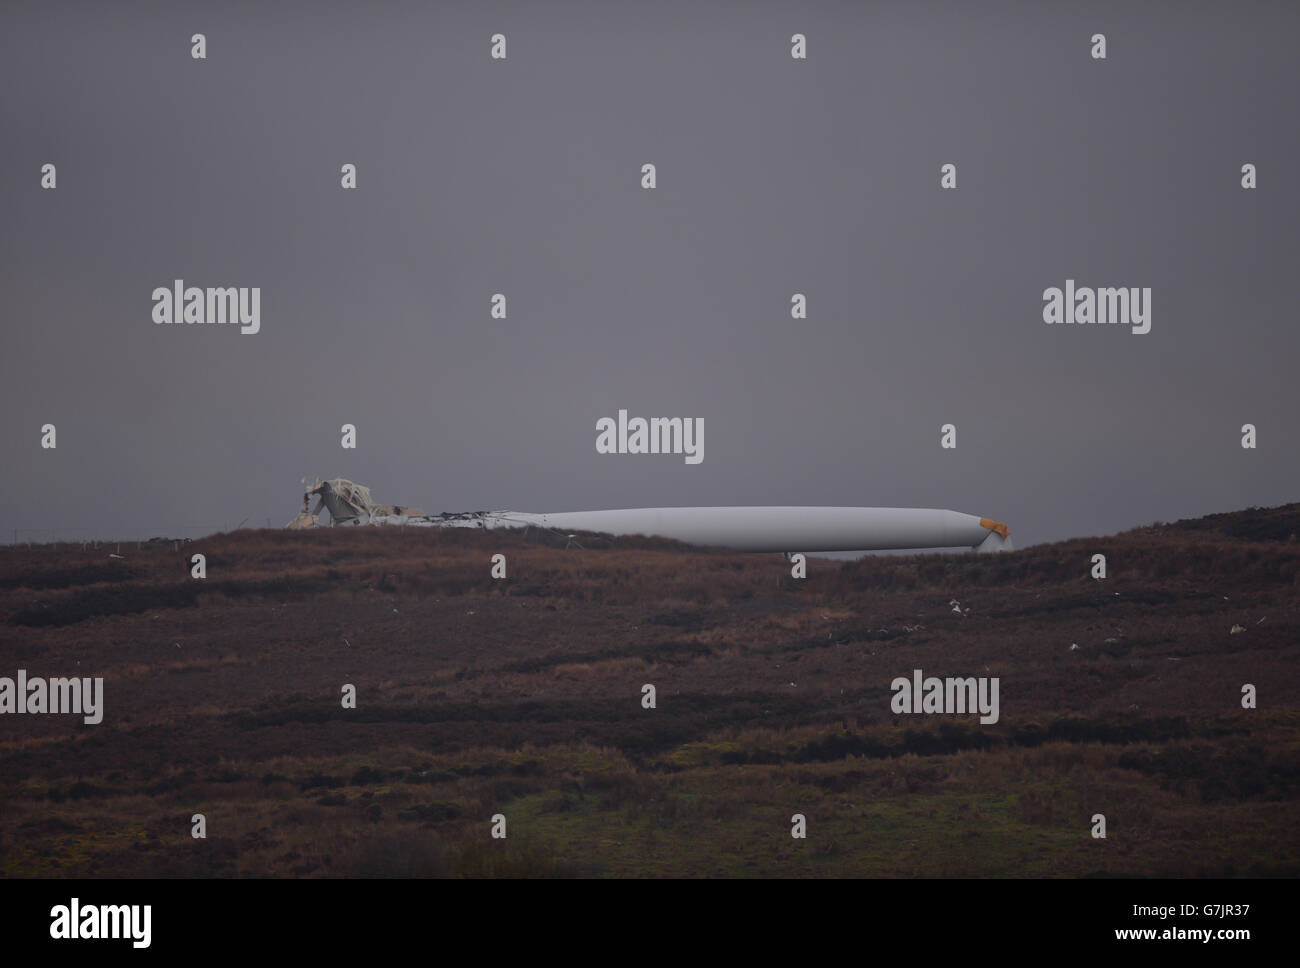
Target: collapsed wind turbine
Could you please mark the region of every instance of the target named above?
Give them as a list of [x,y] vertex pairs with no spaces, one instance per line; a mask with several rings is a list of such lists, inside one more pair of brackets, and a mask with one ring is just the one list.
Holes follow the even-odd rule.
[[[429,515],[419,509],[373,502],[368,488],[343,479],[317,481],[305,491],[302,512],[286,527],[298,529],[320,526],[317,517],[323,508],[329,512],[332,525],[405,525],[421,527],[463,527],[489,529],[537,527],[556,530],[598,532],[617,536],[646,535],[678,540],[689,544],[724,547],[747,552],[813,552],[899,550],[967,547],[983,552],[1013,550],[1007,525],[989,518],[940,509],[845,507],[716,507],[648,508],[545,513],[506,511],[485,511]],[[312,496],[319,498],[314,510],[307,510]]]

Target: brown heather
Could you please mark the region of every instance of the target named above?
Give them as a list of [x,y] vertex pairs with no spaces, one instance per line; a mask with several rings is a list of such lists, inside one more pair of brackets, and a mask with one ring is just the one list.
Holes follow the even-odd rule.
[[[0,548],[0,675],[105,677],[105,722],[86,727],[77,716],[0,716],[0,870],[3,874],[368,875],[1172,875],[1300,875],[1300,505],[1225,514],[1004,554],[891,556],[846,563],[810,558],[807,581],[794,581],[780,556],[697,551],[662,540],[585,538],[581,549],[548,535],[389,529],[238,531],[182,545],[124,543],[120,560],[104,544]],[[889,683],[919,667],[928,676],[1000,676],[1001,721],[987,727],[972,716],[893,716]],[[208,580],[188,578],[191,553],[207,555]],[[489,558],[506,554],[510,579],[491,580]],[[1107,554],[1108,580],[1089,578],[1091,555]],[[1241,685],[1257,685],[1259,709],[1240,709]],[[791,814],[807,815],[808,840],[790,838]],[[340,708],[341,684],[357,685],[359,708]],[[191,814],[207,815],[208,839],[190,838]],[[508,839],[490,839],[492,814],[507,815]],[[657,685],[658,709],[641,709],[641,684]],[[1108,839],[1090,837],[1092,814],[1106,814]]]

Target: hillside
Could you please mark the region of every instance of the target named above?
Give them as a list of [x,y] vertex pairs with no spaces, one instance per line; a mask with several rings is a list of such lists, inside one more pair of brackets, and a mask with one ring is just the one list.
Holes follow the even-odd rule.
[[[18,546],[0,550],[0,676],[103,676],[104,722],[91,727],[72,715],[0,716],[0,871],[7,875],[109,873],[332,875],[344,874],[871,875],[1300,874],[1300,504],[1222,514],[994,555],[880,556],[849,562],[809,559],[807,580],[795,580],[782,557],[693,550],[663,540],[587,538],[571,549],[553,536],[411,529],[229,532],[186,544]],[[891,682],[921,668],[926,676],[999,677],[1000,719],[982,726],[974,715],[897,715],[891,709]],[[1241,709],[1242,684],[1258,687],[1258,709]],[[206,555],[207,579],[190,578],[191,554]],[[506,555],[508,579],[490,578],[492,555]],[[1089,577],[1094,553],[1107,555],[1106,580]],[[806,815],[808,838],[791,839],[792,814]],[[206,815],[207,839],[190,837],[192,814]],[[507,839],[488,835],[494,813],[507,817]],[[356,686],[357,709],[341,708],[343,684]],[[643,684],[656,686],[657,708],[641,708]],[[1089,834],[1096,813],[1106,815],[1107,838]]]

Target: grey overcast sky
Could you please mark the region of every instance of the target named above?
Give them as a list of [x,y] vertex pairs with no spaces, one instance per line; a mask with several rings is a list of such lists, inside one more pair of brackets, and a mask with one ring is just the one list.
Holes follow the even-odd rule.
[[[298,508],[302,476],[347,477],[370,485],[376,498],[437,511],[497,508],[544,511],[664,505],[794,504],[939,507],[1000,518],[1022,545],[1297,498],[1297,317],[1300,3],[651,2],[77,3],[0,3],[0,537],[136,537],[288,522]],[[261,287],[261,332],[153,323],[151,292],[177,279],[194,286]],[[1042,290],[1066,282],[1152,288],[1152,330],[1044,324]],[[596,421],[623,408],[633,415],[703,417],[705,459],[596,454]],[[943,423],[958,425],[957,450],[939,448]],[[791,319],[792,293],[808,295],[808,319]],[[341,424],[357,425],[357,450],[340,448]],[[940,190],[942,164],[957,165],[957,189]],[[808,59],[790,58],[793,33],[807,35]],[[1258,426],[1258,449],[1240,447],[1242,424]],[[495,32],[507,35],[507,59],[488,57]],[[508,296],[508,319],[489,318],[496,292]],[[192,60],[190,36],[206,34],[207,59]],[[357,165],[358,188],[340,187],[342,164]],[[1244,163],[1257,165],[1258,189],[1240,187]],[[657,188],[640,187],[642,164],[657,165]],[[57,449],[41,449],[44,423],[57,425]],[[57,188],[40,188],[45,163],[57,165]],[[1089,56],[1096,32],[1106,34],[1106,60]]]

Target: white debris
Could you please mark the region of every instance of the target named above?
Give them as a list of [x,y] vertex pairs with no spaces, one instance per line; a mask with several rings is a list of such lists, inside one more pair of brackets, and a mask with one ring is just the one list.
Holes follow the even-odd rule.
[[1072,643],[1069,649],[1069,651],[1074,651],[1078,650],[1079,647],[1078,647],[1077,643]]
[[[324,481],[318,478],[306,488],[300,513],[285,527],[289,529],[304,529],[318,526],[318,515],[323,508],[329,512],[332,524],[355,525],[379,523],[384,519],[393,519],[394,523],[404,523],[407,517],[428,517],[422,510],[405,506],[381,504],[373,500],[368,487],[342,478]],[[314,509],[309,510],[310,500],[314,495],[318,499]]]

